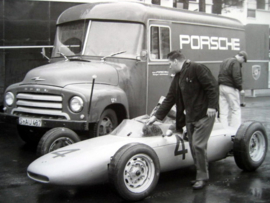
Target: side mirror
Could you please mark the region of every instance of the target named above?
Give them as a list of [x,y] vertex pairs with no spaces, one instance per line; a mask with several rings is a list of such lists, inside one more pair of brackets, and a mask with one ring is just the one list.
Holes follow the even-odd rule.
[[47,59],[48,61],[49,62],[50,62],[50,58],[46,56],[46,52],[44,47],[42,47],[41,55]]
[[142,50],[140,56],[135,57],[138,59],[136,60],[140,60],[145,61],[147,59],[147,55],[148,55],[146,50]]
[[146,59],[147,55],[147,51],[146,50],[142,50],[141,55],[142,59],[143,58],[145,57]]

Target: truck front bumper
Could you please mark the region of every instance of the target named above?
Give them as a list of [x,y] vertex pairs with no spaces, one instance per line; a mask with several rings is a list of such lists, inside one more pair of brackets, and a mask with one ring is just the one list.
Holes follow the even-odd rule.
[[[87,121],[80,121],[68,120],[50,119],[43,119],[43,118],[41,119],[42,125],[39,127],[36,128],[46,128],[65,127],[70,129],[73,130],[85,131],[89,129]],[[19,117],[17,116],[12,115],[8,115],[4,113],[0,113],[0,122],[14,124],[18,124],[19,126]],[[31,127],[30,125],[29,127]]]

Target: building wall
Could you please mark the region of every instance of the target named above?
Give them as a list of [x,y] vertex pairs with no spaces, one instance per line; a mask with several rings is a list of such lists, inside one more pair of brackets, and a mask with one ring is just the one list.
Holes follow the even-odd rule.
[[[199,0],[189,0],[189,10],[194,11],[199,11]],[[212,13],[212,0],[205,0],[206,6],[206,13]],[[177,8],[181,8],[182,10],[183,6],[183,3],[177,3]],[[167,1],[165,0],[160,0],[163,1]]]
[[[4,66],[5,62],[5,56],[4,58],[3,50],[0,50],[0,103],[2,100],[2,94],[1,94],[4,90],[4,84],[5,76],[4,78],[5,72]],[[3,33],[4,27],[4,17],[2,17],[4,12],[4,1],[2,0],[0,0],[0,31],[0,46],[3,46],[4,40],[3,42],[4,36],[4,31]]]
[[[195,1],[190,1],[189,4],[189,10],[195,11],[199,11],[199,0],[193,0]],[[205,0],[206,6],[206,13],[212,13],[212,0]]]
[[222,15],[229,17],[235,18],[239,20],[244,24],[268,24],[270,28],[270,0],[265,0],[265,4],[264,9],[258,9],[257,6],[257,1],[255,0],[245,0],[243,4],[243,7],[228,7],[222,11]]
[[[55,24],[58,17],[62,11],[70,7],[78,4],[79,3],[63,2],[35,1],[18,0],[0,0],[0,26],[1,30],[0,35],[0,107],[3,102],[4,90],[11,84],[21,81],[26,73],[30,70],[36,67],[47,63],[47,60],[40,55],[41,50],[41,46],[53,46],[55,31]],[[46,50],[50,52],[50,49]]]

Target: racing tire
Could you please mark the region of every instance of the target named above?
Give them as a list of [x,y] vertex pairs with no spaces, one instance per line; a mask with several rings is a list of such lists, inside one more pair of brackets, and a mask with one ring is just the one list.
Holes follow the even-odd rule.
[[110,109],[105,109],[101,115],[99,120],[100,121],[94,124],[94,125],[90,127],[90,135],[91,137],[95,137],[102,136],[108,134],[114,130],[118,125],[118,119],[116,114],[114,110]]
[[80,141],[80,139],[77,134],[73,131],[67,128],[61,127],[56,127],[58,128],[54,128],[48,131],[43,135],[38,144],[37,151],[37,155],[40,156],[41,156],[48,153],[58,149],[75,143]]
[[160,173],[160,167],[159,160],[154,150],[150,147],[144,144],[136,143],[132,143],[124,146],[119,149],[112,158],[109,167],[109,178],[110,182],[114,188],[122,198],[128,201],[138,201],[143,199],[147,197],[154,189],[158,181]]
[[36,146],[40,140],[42,136],[46,131],[47,129],[42,128],[32,127],[17,125],[17,130],[18,134],[22,141],[23,141],[28,144],[32,146]]
[[255,171],[263,162],[267,153],[268,145],[267,135],[266,131],[264,127],[261,123],[252,121],[250,121],[242,124],[238,130],[236,136],[234,140],[233,149],[234,158],[236,163],[239,168],[243,170],[248,172]]

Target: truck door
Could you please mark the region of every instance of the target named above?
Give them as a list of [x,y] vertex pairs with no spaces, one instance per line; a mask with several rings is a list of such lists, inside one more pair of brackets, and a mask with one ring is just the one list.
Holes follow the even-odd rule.
[[160,23],[152,21],[151,20],[149,24],[148,35],[148,51],[149,55],[147,75],[147,105],[146,110],[149,115],[158,102],[161,96],[166,96],[168,90],[172,79],[172,77],[169,71],[169,63],[167,59],[167,55],[171,50],[171,30],[169,25],[164,25],[164,23]]

